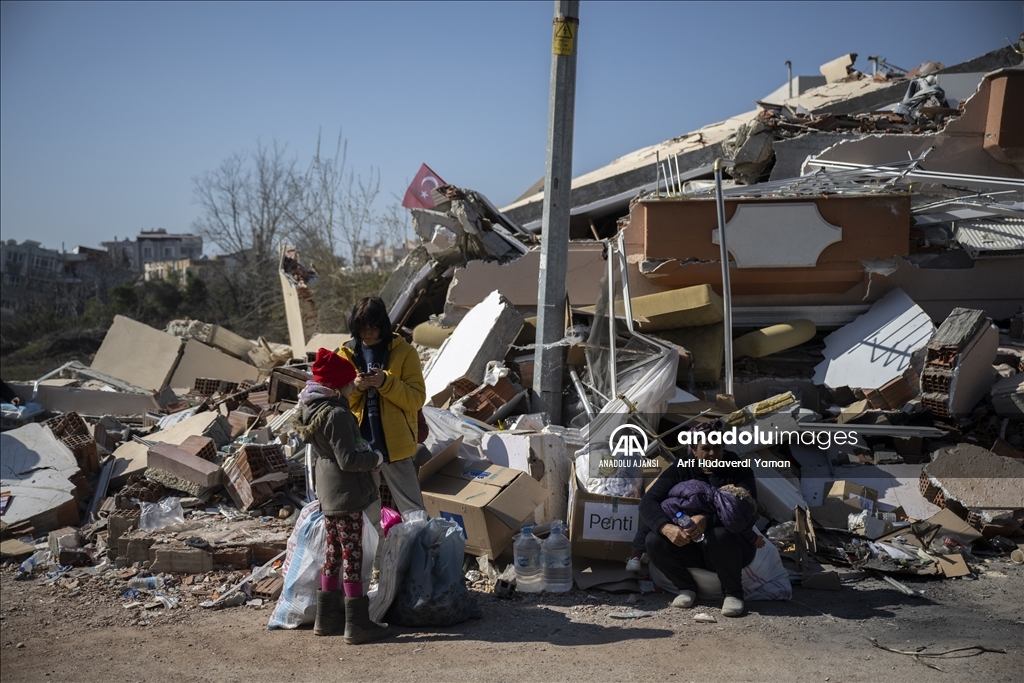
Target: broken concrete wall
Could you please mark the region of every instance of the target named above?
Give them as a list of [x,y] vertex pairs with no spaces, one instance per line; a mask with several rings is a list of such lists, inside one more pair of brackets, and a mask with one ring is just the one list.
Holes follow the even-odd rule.
[[91,365],[94,369],[148,390],[157,391],[168,385],[179,360],[183,344],[181,339],[118,314],[109,329]]
[[241,361],[216,349],[194,340],[189,340],[186,344],[178,365],[170,381],[170,387],[192,389],[197,378],[211,378],[233,382],[250,381],[254,383],[260,373],[258,369],[249,363]]
[[455,331],[444,343],[425,374],[426,388],[428,399],[444,391],[450,383],[464,376],[477,384],[482,383],[487,362],[504,358],[523,326],[523,318],[509,301],[497,291],[492,291],[488,297],[469,312]]
[[[483,301],[489,291],[497,289],[523,313],[532,313],[537,306],[540,251],[535,249],[517,259],[504,264],[495,262],[473,261],[455,271],[449,290],[445,307],[444,322],[447,327],[457,325],[471,308]],[[566,277],[567,295],[573,307],[593,305],[597,300],[600,280],[606,268],[603,258],[601,244],[593,242],[570,242]]]
[[[1024,77],[1008,76],[1006,72],[996,72],[983,79],[976,94],[964,103],[962,116],[951,120],[941,132],[935,134],[915,135],[873,135],[857,140],[841,142],[819,154],[815,159],[872,165],[882,165],[910,157],[915,158],[928,151],[920,166],[924,170],[951,173],[1012,178],[1024,178],[1024,166],[1020,160],[1014,161],[1016,139],[1008,134],[1003,137],[1009,146],[1002,152],[996,143],[987,143],[990,135],[994,141],[1004,127],[1002,121],[1014,121],[1019,130],[1019,121],[1024,120]],[[991,107],[993,122],[988,121]]]

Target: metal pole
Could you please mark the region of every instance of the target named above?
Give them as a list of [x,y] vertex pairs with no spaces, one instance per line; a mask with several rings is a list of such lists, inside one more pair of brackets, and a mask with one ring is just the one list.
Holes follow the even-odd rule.
[[634,332],[634,325],[627,269],[627,261],[624,246],[624,233],[620,231],[617,236],[616,240],[619,259],[619,264],[622,281],[624,310],[627,326],[630,332]]
[[614,401],[617,396],[617,372],[615,339],[616,335],[615,329],[616,325],[615,317],[614,258],[612,244],[610,239],[607,244],[607,251],[608,309],[609,343],[610,401]]
[[714,163],[714,169],[720,245],[720,255],[722,271],[722,293],[724,304],[724,354],[726,381],[726,393],[733,396],[732,313],[731,288],[726,233],[725,207],[722,186],[722,172],[723,158],[717,158]]
[[792,63],[790,60],[786,60],[785,63],[787,67],[788,79],[788,98],[791,99],[793,98],[793,91],[792,68]]
[[534,390],[538,395],[542,409],[553,423],[561,423],[562,383],[564,363],[562,346],[545,347],[563,338],[565,331],[566,282],[571,201],[573,131],[576,73],[576,43],[578,24],[579,0],[556,0],[552,48],[546,171],[543,202],[541,251],[539,269],[538,317],[537,326],[539,337],[535,355]]

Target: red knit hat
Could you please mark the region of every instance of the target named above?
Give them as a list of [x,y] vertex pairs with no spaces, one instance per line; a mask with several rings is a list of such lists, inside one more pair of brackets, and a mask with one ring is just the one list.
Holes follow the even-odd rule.
[[311,367],[314,380],[319,383],[331,388],[338,389],[343,387],[356,379],[357,372],[355,367],[350,361],[327,349],[321,348],[317,352],[316,358]]

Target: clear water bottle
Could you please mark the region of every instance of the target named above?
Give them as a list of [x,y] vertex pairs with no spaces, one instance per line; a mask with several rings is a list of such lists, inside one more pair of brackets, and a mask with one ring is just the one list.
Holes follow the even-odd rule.
[[542,549],[540,540],[533,533],[534,525],[524,525],[521,529],[521,533],[513,546],[515,571],[517,590],[523,592],[534,593],[541,592],[544,587],[544,582],[541,562],[542,558]]
[[[677,511],[675,516],[674,523],[682,529],[688,529],[695,524],[691,517],[681,511]],[[693,542],[702,543],[705,536],[703,534]]]
[[131,588],[152,590],[164,586],[166,582],[166,579],[162,577],[154,577],[135,577],[129,580],[128,584]]
[[543,577],[545,590],[556,593],[566,592],[572,588],[573,582],[571,544],[569,540],[564,534],[564,527],[561,520],[557,520],[552,524],[550,536],[542,542]]
[[39,550],[34,553],[19,566],[19,574],[17,578],[28,578],[36,566],[44,562],[50,553],[50,550]]

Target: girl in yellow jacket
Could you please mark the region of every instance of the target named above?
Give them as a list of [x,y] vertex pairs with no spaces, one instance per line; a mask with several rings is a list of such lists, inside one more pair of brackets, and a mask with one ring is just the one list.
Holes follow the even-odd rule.
[[[401,337],[393,332],[384,302],[378,297],[364,297],[356,303],[348,322],[353,339],[337,350],[338,354],[352,362],[359,372],[349,404],[359,424],[362,437],[385,456],[381,472],[403,517],[408,512],[424,508],[413,457],[417,449],[417,413],[426,402],[425,385],[418,355],[414,348]],[[366,510],[369,517],[376,522],[371,511]]]

